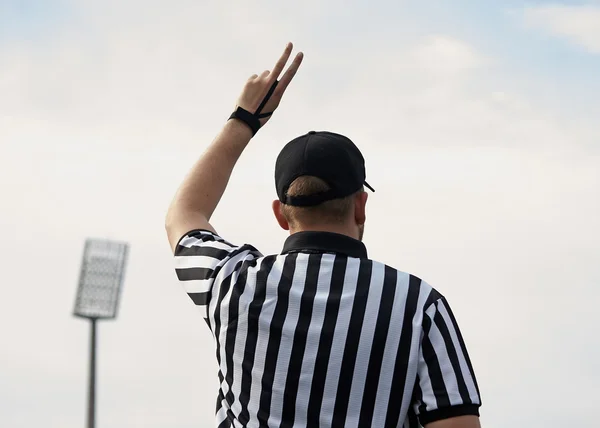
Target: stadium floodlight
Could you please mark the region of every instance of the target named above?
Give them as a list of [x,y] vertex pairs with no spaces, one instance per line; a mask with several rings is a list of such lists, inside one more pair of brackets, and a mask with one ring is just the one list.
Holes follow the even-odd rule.
[[100,319],[112,319],[116,318],[120,294],[122,286],[129,248],[128,243],[105,240],[87,239],[85,243],[75,304],[74,315],[78,317],[89,319],[91,324],[88,403],[87,428],[95,428],[95,400],[96,356],[96,321]]
[[79,284],[75,306],[74,315],[91,319],[112,319],[116,317],[120,292],[124,274],[128,250],[128,245],[125,243],[105,240],[86,239],[80,273]]

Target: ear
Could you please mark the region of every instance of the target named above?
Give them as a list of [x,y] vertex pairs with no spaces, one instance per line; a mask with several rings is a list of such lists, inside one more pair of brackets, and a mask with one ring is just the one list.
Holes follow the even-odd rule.
[[285,230],[289,230],[290,228],[288,223],[286,219],[283,215],[281,211],[281,202],[278,200],[274,200],[272,204],[272,206],[273,212],[281,228]]
[[361,225],[365,224],[366,220],[366,204],[368,197],[368,193],[363,191],[358,193],[355,197],[354,202],[355,206],[354,213],[355,221],[357,225]]

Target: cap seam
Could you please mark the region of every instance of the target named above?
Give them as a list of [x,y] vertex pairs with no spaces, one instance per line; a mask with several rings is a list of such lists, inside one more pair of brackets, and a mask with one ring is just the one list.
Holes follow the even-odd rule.
[[308,146],[310,143],[311,139],[311,135],[310,133],[306,135],[308,136],[306,143],[304,147],[303,155],[302,170],[302,175],[305,174],[306,174],[306,170],[307,156]]

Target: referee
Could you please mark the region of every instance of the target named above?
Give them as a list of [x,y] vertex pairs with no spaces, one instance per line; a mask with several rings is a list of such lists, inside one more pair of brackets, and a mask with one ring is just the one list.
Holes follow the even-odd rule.
[[277,198],[272,207],[279,225],[290,233],[280,254],[264,256],[253,245],[233,245],[218,234],[208,221],[223,194],[236,161],[257,131],[269,120],[303,60],[302,52],[296,55],[288,69],[282,73],[293,49],[290,43],[272,70],[249,78],[237,102],[237,107],[219,134],[182,183],[167,213],[166,229],[175,258],[176,274],[192,301],[200,309],[214,337],[219,381],[216,409],[216,427],[378,427],[479,428],[480,395],[467,350],[455,318],[446,299],[430,285],[416,277],[370,259],[362,240],[367,199],[364,160],[358,148],[345,136],[327,132],[310,132],[289,142],[279,154],[275,167]]

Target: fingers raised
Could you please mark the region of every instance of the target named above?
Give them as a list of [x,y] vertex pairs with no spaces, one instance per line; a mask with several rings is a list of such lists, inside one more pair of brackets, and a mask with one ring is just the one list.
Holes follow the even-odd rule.
[[292,80],[301,64],[304,56],[302,52],[299,52],[295,57],[292,63],[288,68],[282,77],[279,82],[278,89],[279,91],[284,92],[287,87]]

